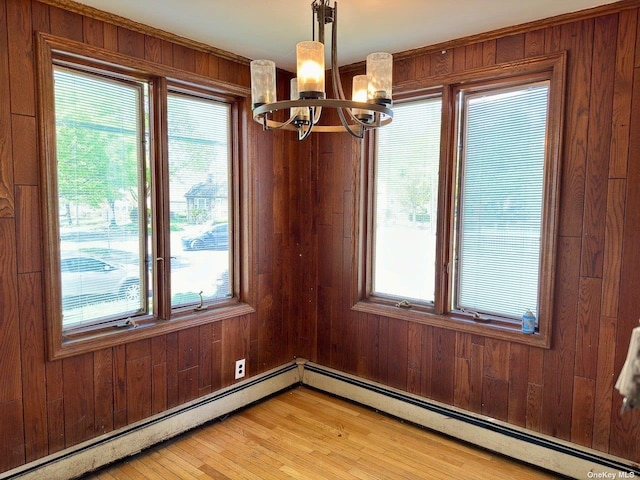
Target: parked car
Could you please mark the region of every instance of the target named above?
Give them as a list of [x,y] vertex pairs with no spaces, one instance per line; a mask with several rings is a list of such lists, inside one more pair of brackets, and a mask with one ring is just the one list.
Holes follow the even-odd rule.
[[140,278],[135,269],[128,266],[109,262],[97,257],[77,252],[71,253],[63,252],[61,260],[61,276],[63,303],[63,308],[67,309],[76,307],[84,303],[92,301],[96,302],[118,299],[125,300],[134,304],[140,302]]
[[188,250],[219,249],[221,250],[229,248],[229,240],[228,223],[220,223],[212,226],[210,225],[200,231],[193,234],[187,235],[181,238],[183,249]]

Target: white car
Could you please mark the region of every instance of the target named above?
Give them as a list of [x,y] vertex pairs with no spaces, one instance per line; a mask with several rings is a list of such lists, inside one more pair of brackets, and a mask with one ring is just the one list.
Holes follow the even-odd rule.
[[109,262],[93,256],[80,253],[63,253],[61,263],[61,275],[63,304],[65,309],[76,307],[85,302],[102,302],[117,299],[126,300],[132,303],[140,302],[140,277],[131,267]]

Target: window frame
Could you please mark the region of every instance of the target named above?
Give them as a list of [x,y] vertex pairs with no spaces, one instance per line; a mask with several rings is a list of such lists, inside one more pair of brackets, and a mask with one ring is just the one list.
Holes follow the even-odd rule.
[[[46,337],[48,358],[52,360],[112,346],[254,312],[254,297],[250,213],[252,202],[250,171],[247,152],[248,122],[246,118],[250,92],[248,88],[216,80],[203,76],[39,32],[36,37],[38,114],[42,208]],[[59,212],[57,196],[56,133],[53,80],[54,64],[71,67],[99,75],[108,72],[108,77],[143,80],[149,84],[149,138],[151,201],[155,213],[151,218],[152,242],[148,252],[154,263],[149,281],[154,293],[153,314],[132,317],[133,322],[122,321],[64,329],[62,323],[62,303],[60,283]],[[161,260],[170,257],[168,234],[170,222],[169,203],[167,108],[167,95],[169,91],[226,103],[230,106],[230,158],[229,187],[231,215],[230,273],[232,297],[208,303],[202,310],[189,307],[171,309],[170,284],[171,280],[170,263]]]
[[[403,304],[404,298],[373,295],[372,291],[375,185],[376,133],[372,132],[363,144],[360,176],[358,214],[356,227],[358,239],[354,247],[358,265],[353,277],[353,310],[416,322],[454,330],[546,348],[551,347],[551,335],[558,226],[560,174],[564,113],[566,52],[553,54],[468,70],[394,85],[395,101],[414,100],[438,94],[442,96],[442,108],[437,230],[435,295],[433,304]],[[459,109],[457,92],[461,90],[486,88],[491,85],[509,86],[540,80],[549,80],[549,95],[544,174],[539,281],[538,329],[535,334],[523,334],[519,326],[496,317],[477,319],[471,313],[453,310],[454,275],[455,199],[459,177],[457,170],[458,159]]]

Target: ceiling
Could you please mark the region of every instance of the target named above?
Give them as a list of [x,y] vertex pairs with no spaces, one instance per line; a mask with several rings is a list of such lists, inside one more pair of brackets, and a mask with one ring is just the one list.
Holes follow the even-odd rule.
[[[614,2],[614,0],[362,0],[343,0],[339,2],[338,55],[339,64],[344,65],[364,60],[367,54],[376,51],[399,52],[566,13]],[[312,17],[311,0],[79,0],[84,4],[251,59],[264,58],[275,60],[279,68],[295,71],[295,45],[298,41],[311,39]]]

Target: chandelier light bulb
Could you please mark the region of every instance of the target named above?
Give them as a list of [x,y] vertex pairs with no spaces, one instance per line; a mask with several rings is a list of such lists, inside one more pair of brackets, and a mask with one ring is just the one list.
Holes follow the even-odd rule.
[[255,60],[250,63],[252,103],[253,108],[264,104],[276,102],[276,83],[275,62],[268,60]]
[[324,45],[320,42],[312,41],[299,42],[296,47],[297,57],[297,67],[298,91],[301,98],[324,98],[325,92]]
[[370,81],[369,86],[369,99],[379,103],[391,103],[392,95],[392,68],[393,60],[391,54],[380,52],[368,54],[366,61],[366,71]]

